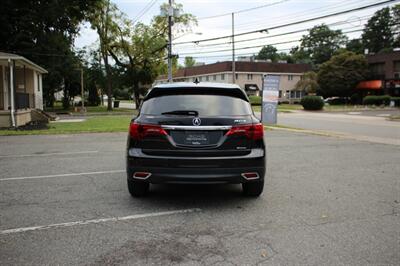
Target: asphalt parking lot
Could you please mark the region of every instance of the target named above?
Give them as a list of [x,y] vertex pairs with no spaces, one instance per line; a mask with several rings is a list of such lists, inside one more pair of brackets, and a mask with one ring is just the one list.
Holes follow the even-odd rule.
[[345,264],[360,265],[398,265],[400,261],[400,151],[399,146],[279,131],[267,131],[268,167],[264,194],[258,199],[242,198],[240,185],[221,186],[152,186],[149,198],[134,199],[127,193],[124,158],[126,133],[37,136],[0,137],[0,265],[96,265],[100,264],[115,265],[172,264],[199,265],[261,265],[292,264],[331,265]]

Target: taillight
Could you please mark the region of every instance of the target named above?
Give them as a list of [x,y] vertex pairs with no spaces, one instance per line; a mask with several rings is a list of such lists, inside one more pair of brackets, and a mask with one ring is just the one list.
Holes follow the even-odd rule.
[[247,125],[241,125],[233,126],[226,134],[227,136],[238,135],[243,135],[247,137],[245,138],[256,140],[262,139],[264,134],[264,129],[262,123],[257,123],[259,124]]
[[159,125],[139,124],[134,122],[130,124],[129,132],[132,139],[141,140],[147,137],[156,136],[160,136],[167,135],[167,132]]

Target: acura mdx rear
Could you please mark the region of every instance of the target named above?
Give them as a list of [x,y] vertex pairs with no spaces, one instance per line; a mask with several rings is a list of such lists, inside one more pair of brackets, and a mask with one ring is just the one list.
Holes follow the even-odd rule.
[[205,83],[173,83],[156,86],[150,90],[143,100],[138,116],[131,120],[127,145],[127,179],[129,192],[133,197],[143,196],[148,192],[150,184],[171,183],[205,183],[209,184],[220,183],[242,184],[244,194],[250,196],[258,196],[263,192],[266,163],[266,151],[263,136],[263,126],[254,115],[248,98],[244,91],[237,85]]

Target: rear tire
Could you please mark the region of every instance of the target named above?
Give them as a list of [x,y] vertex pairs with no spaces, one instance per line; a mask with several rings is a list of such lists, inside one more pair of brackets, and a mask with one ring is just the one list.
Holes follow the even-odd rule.
[[142,197],[147,195],[149,190],[149,183],[147,182],[139,182],[131,180],[128,179],[127,181],[129,193],[130,193],[132,197]]
[[256,182],[252,182],[242,183],[243,194],[246,196],[255,197],[256,197],[260,196],[263,191],[264,185],[264,181],[254,181]]

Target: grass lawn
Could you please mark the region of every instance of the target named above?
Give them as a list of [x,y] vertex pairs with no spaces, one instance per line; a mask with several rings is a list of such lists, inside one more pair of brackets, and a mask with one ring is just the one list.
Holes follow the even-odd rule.
[[92,133],[99,132],[128,132],[129,124],[133,116],[129,115],[115,115],[113,116],[104,116],[88,117],[85,121],[81,122],[76,122],[50,123],[48,129],[34,130],[0,130],[0,135],[27,135],[50,134]]
[[[87,114],[104,113],[114,114],[115,113],[127,113],[131,112],[131,113],[135,110],[124,108],[113,108],[111,112],[107,111],[107,106],[87,106],[86,108]],[[79,109],[76,113],[73,106],[68,109],[63,109],[62,104],[59,102],[55,102],[53,108],[45,108],[46,113],[47,112],[64,113],[72,113],[73,115],[80,114]]]
[[[304,108],[301,105],[297,104],[281,104],[279,105],[278,106],[278,112],[289,112],[295,110],[301,110]],[[253,110],[256,112],[261,112],[261,106],[259,105],[252,105]]]

